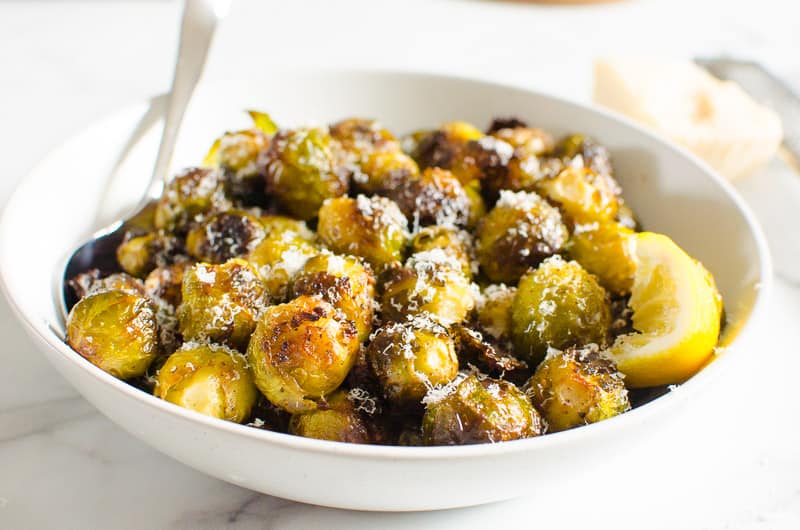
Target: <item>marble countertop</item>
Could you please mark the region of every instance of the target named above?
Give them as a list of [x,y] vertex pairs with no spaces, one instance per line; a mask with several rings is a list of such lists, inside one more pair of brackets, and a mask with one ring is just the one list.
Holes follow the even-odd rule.
[[[38,353],[14,319],[6,302],[0,299],[0,501],[0,528],[297,529],[324,528],[495,528],[500,520],[504,526],[553,528],[579,526],[586,528],[800,529],[800,431],[795,374],[799,373],[800,284],[796,273],[797,218],[790,219],[800,202],[800,178],[783,171],[777,164],[736,185],[762,221],[777,260],[776,282],[759,348],[747,362],[735,364],[718,386],[692,399],[668,428],[686,432],[679,442],[659,443],[657,432],[647,446],[634,449],[650,454],[652,465],[646,471],[630,469],[623,454],[619,458],[619,476],[631,478],[624,489],[607,491],[599,477],[583,477],[574,492],[554,491],[546,495],[468,509],[416,514],[373,514],[314,507],[257,494],[213,479],[171,460],[122,431],[81,398]],[[216,41],[207,72],[209,78],[246,76],[249,68],[264,72],[277,66],[364,67],[435,70],[500,80],[585,100],[589,95],[591,57],[600,54],[628,53],[684,56],[730,54],[759,59],[800,88],[799,40],[791,1],[732,2],[721,0],[640,0],[586,8],[541,7],[520,2],[449,0],[298,2],[237,0]],[[4,169],[0,181],[0,205],[4,204],[15,184],[42,156],[68,136],[121,105],[167,90],[180,8],[176,2],[0,2],[0,144]]]

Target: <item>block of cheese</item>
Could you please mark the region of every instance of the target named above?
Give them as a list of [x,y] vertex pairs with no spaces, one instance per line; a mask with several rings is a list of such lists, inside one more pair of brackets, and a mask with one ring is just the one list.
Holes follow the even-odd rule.
[[729,81],[721,81],[691,61],[648,59],[619,59],[597,59],[594,71],[594,102],[626,115],[666,136],[687,148],[729,179],[736,179],[751,173],[765,164],[773,157],[781,144],[783,132],[779,116],[773,111],[755,101],[736,84]]

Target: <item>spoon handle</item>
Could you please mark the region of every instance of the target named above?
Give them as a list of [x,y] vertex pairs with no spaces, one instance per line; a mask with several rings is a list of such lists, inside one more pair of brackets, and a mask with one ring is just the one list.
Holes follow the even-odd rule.
[[207,53],[214,34],[217,23],[227,12],[231,0],[185,0],[182,19],[178,52],[173,81],[165,115],[163,132],[156,161],[145,201],[160,196],[167,178],[169,167],[183,116],[198,80],[204,69]]

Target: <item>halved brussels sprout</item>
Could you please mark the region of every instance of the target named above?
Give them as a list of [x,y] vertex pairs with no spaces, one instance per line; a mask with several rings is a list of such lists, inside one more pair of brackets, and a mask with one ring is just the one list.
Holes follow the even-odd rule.
[[168,358],[158,372],[154,395],[160,398],[185,408],[216,418],[239,423],[248,418],[257,397],[257,391],[245,357],[240,353],[222,345],[194,343],[186,343]]
[[372,153],[379,151],[399,151],[399,144],[393,135],[374,120],[355,118],[349,118],[338,122],[330,126],[330,133],[333,138],[338,141],[352,163],[356,165],[361,164]]
[[341,256],[326,252],[309,259],[293,281],[293,296],[308,295],[317,296],[325,300],[341,311],[355,326],[361,343],[367,339],[371,331],[375,305],[375,279],[370,269],[362,264],[358,259],[351,256]]
[[176,175],[173,179],[166,184],[163,192],[157,204],[154,216],[154,221],[156,228],[178,233],[184,233],[197,216],[214,213],[230,209],[231,203],[225,194],[223,185],[224,175],[221,170],[206,168],[189,168]]
[[404,267],[397,266],[386,270],[381,276],[383,287],[381,302],[383,316],[391,320],[402,321],[417,315],[426,315],[442,324],[447,325],[463,321],[475,307],[475,288],[461,270],[461,263],[442,249],[434,249],[412,255],[407,261]]
[[246,261],[239,259],[233,259],[221,265],[198,263],[185,272],[182,285],[182,302],[178,309],[179,330],[186,341],[199,341],[208,340],[221,343],[243,351],[246,347],[257,322],[258,316],[267,303],[266,290],[254,267]]
[[465,122],[456,121],[443,124],[439,129],[432,131],[423,131],[415,134],[403,144],[407,150],[418,163],[422,169],[436,167],[450,170],[463,184],[480,177],[480,170],[475,163],[474,156],[468,153],[468,146],[470,142],[480,140],[484,135],[474,126]]
[[181,290],[184,276],[187,270],[191,268],[194,264],[190,262],[181,262],[173,265],[155,268],[145,279],[144,286],[147,293],[151,298],[164,300],[167,303],[176,308],[180,305],[182,298]]
[[366,194],[383,194],[395,189],[406,181],[417,177],[420,172],[416,163],[412,158],[398,150],[383,150],[372,152],[360,163],[360,171],[353,175],[354,186],[360,191]]
[[318,409],[293,415],[289,424],[289,432],[296,435],[325,440],[354,443],[372,443],[377,441],[369,422],[359,410],[350,398],[347,391],[337,390],[318,405]]
[[608,295],[595,278],[576,262],[563,260],[558,255],[546,260],[536,269],[523,276],[519,283],[512,307],[512,332],[516,354],[536,364],[544,357],[549,348],[563,349],[572,346],[584,346],[590,344],[605,346],[607,342],[611,321]]
[[402,323],[390,323],[376,331],[366,353],[367,362],[380,383],[385,398],[397,406],[406,407],[417,407],[430,388],[450,382],[458,374],[458,361],[454,345],[445,328],[424,317],[417,317]]
[[572,237],[565,248],[569,254],[589,272],[596,275],[602,286],[612,294],[621,296],[629,293],[632,286],[636,266],[634,258],[635,233],[618,222],[602,222],[576,226]]
[[143,375],[158,353],[158,332],[155,311],[150,301],[144,296],[121,290],[112,289],[98,291],[83,298],[71,309],[66,322],[66,335],[67,343],[84,358],[115,377],[125,379]]
[[140,278],[146,277],[154,268],[169,265],[178,261],[186,260],[182,242],[174,236],[160,232],[152,232],[147,234],[136,236],[128,233],[117,249],[116,254],[117,260],[121,268],[130,275]]
[[549,431],[556,432],[599,421],[612,417],[628,410],[630,405],[622,374],[618,372],[613,362],[598,352],[597,348],[573,349],[562,351],[553,350],[539,366],[527,385],[534,404],[542,413],[547,422]]
[[266,177],[266,193],[277,197],[283,207],[292,215],[303,220],[314,219],[325,199],[341,196],[347,193],[349,172],[337,152],[339,148],[327,130],[319,128],[284,130],[277,133],[273,138],[269,147],[262,155],[260,162]]
[[79,299],[102,290],[122,290],[133,294],[144,295],[146,294],[145,288],[141,280],[126,273],[115,273],[101,278],[100,269],[91,269],[83,273],[77,275],[68,281],[69,286],[71,287],[77,299]]
[[293,414],[317,409],[316,401],[333,392],[343,382],[354,362],[359,345],[356,328],[351,322],[340,318],[340,312],[329,303],[317,297],[301,296],[288,303],[269,307],[264,312],[249,343],[247,354],[254,372],[256,384],[263,394],[274,404]]
[[478,226],[476,236],[476,249],[479,262],[484,273],[492,282],[514,283],[530,267],[535,266],[545,258],[560,251],[568,239],[568,231],[562,220],[560,212],[535,193],[500,191],[500,198],[494,207]]
[[194,226],[188,233],[186,239],[186,247],[189,254],[200,261],[217,264],[226,262],[230,259],[247,255],[262,241],[265,235],[265,229],[259,219],[247,213],[238,211],[227,211],[213,216]]
[[477,323],[481,330],[503,345],[511,340],[511,311],[514,299],[517,291],[515,287],[509,287],[504,284],[492,284],[484,288],[477,307]]
[[347,197],[336,198],[325,202],[319,212],[318,233],[320,240],[334,252],[362,257],[377,270],[381,270],[384,265],[401,260],[408,239],[407,221],[394,202],[384,197],[358,195],[355,199]]
[[288,294],[291,283],[295,276],[302,268],[308,259],[318,254],[321,250],[311,240],[303,230],[298,232],[293,229],[280,229],[276,227],[269,231],[269,235],[245,258],[256,267],[265,285],[270,298],[276,301],[283,301]]
[[458,445],[482,443],[493,443],[537,436],[543,433],[543,421],[528,399],[524,392],[508,381],[485,378],[479,378],[474,375],[467,375],[459,378],[446,388],[437,390],[426,396],[427,407],[422,422],[422,440],[428,445]]
[[434,225],[423,228],[413,237],[410,247],[410,253],[415,254],[440,248],[446,254],[453,257],[460,265],[461,270],[467,278],[471,278],[473,274],[477,272],[477,262],[472,261],[474,252],[472,237],[468,232],[449,226]]
[[404,180],[391,189],[385,190],[384,194],[395,202],[407,219],[413,220],[415,226],[440,225],[455,226],[465,226],[469,218],[471,203],[459,180],[450,171],[439,168],[427,168],[421,175]]

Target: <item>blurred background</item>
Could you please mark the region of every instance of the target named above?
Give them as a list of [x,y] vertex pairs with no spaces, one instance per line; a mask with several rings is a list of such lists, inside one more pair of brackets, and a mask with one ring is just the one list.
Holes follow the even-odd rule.
[[[685,445],[673,448],[696,472],[687,477],[671,473],[657,452],[646,481],[639,473],[626,491],[606,492],[595,483],[576,483],[576,492],[554,492],[548,499],[524,499],[487,507],[425,515],[371,515],[308,507],[258,495],[201,475],[153,451],[100,416],[61,379],[25,337],[4,300],[0,300],[0,349],[4,361],[0,382],[0,528],[411,528],[494,528],[500,520],[524,527],[534,521],[557,528],[560,524],[621,528],[800,529],[800,436],[796,416],[787,417],[769,405],[792,399],[790,376],[800,365],[788,346],[797,347],[800,291],[789,273],[781,267],[773,302],[772,345],[786,349],[778,377],[766,367],[745,367],[715,396],[687,405],[686,414],[674,428],[693,432],[702,426],[703,437],[687,435]],[[629,55],[651,58],[735,57],[760,62],[796,90],[800,90],[800,8],[795,0],[629,0],[581,5],[542,4],[521,0],[233,0],[230,13],[219,30],[206,70],[207,79],[277,76],[282,68],[367,68],[433,71],[501,81],[588,102],[592,95],[592,65],[595,57]],[[103,115],[169,89],[176,50],[180,3],[174,0],[112,1],[19,1],[0,1],[0,208],[17,182],[50,150]],[[737,184],[766,227],[774,253],[799,243],[795,224],[776,210],[776,203],[800,204],[800,178],[773,164],[765,171]],[[759,378],[758,392],[752,392],[752,378]]]

